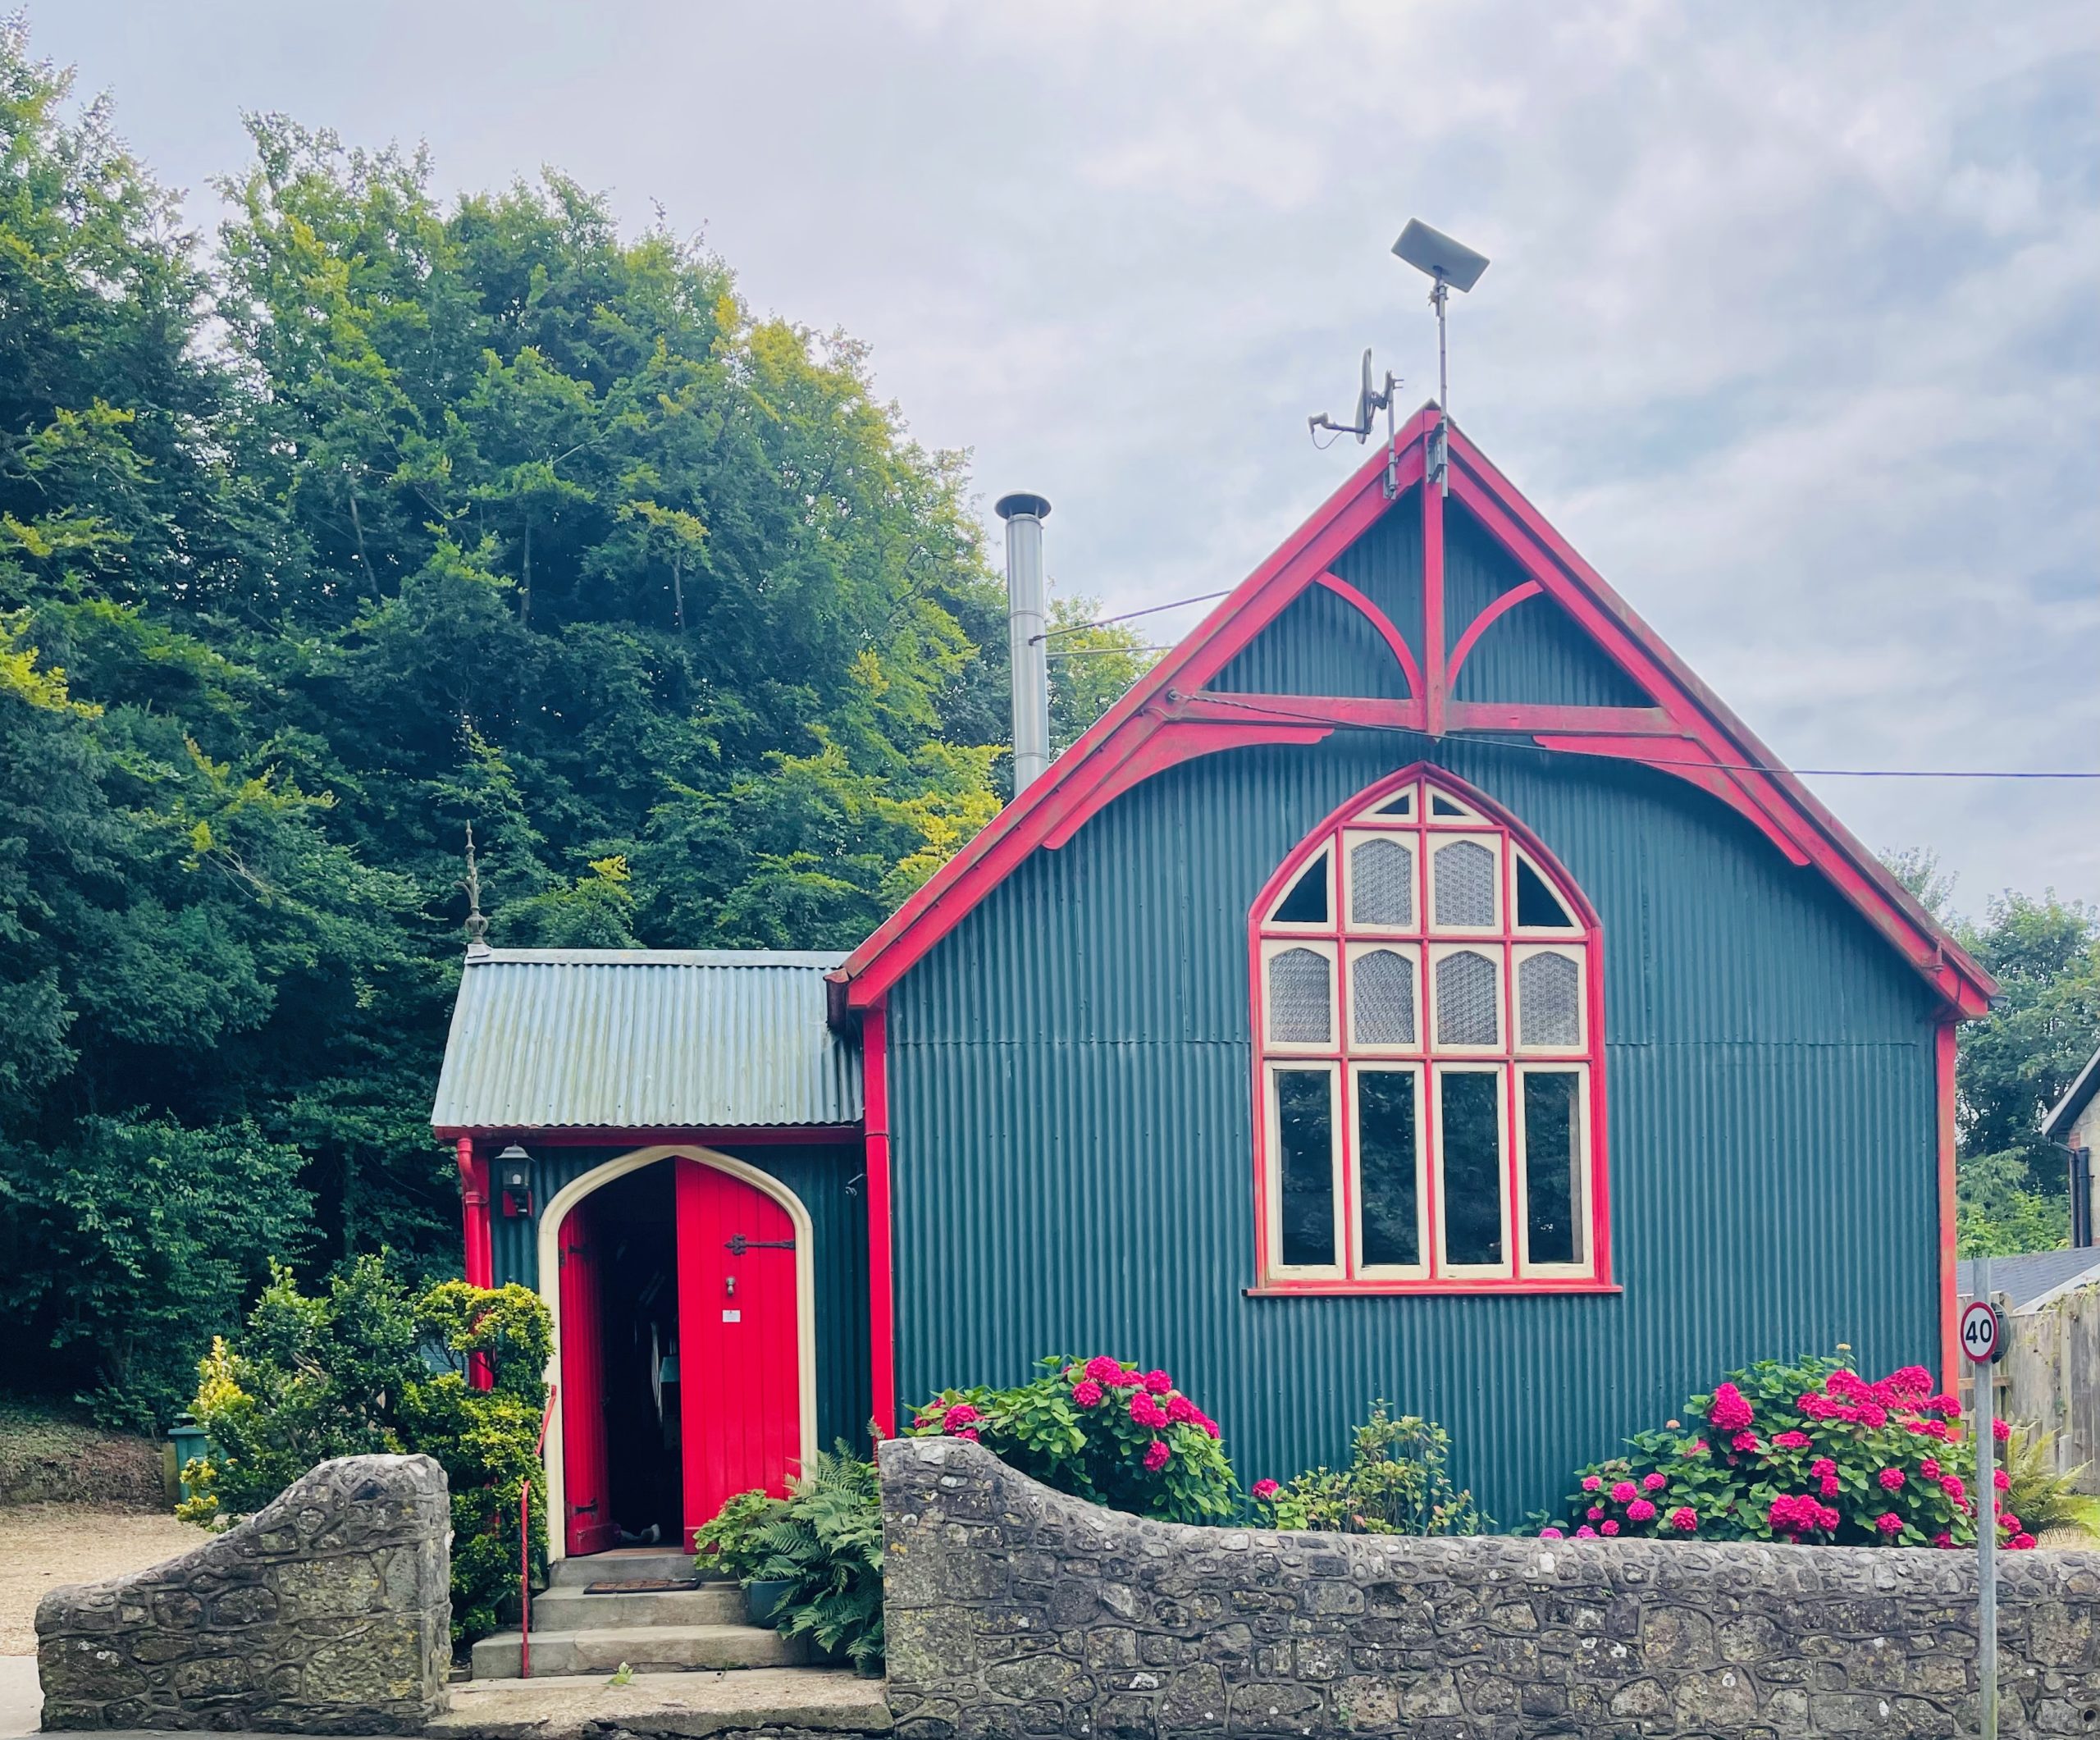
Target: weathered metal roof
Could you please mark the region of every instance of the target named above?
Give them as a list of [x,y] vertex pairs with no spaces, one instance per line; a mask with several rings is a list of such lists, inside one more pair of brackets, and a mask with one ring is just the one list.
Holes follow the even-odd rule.
[[844,957],[830,952],[742,951],[491,950],[464,965],[431,1121],[441,1131],[577,1128],[714,1129],[852,1125],[863,1116],[861,1069],[857,1048],[826,1025],[826,976]]
[[[2089,1248],[2072,1248],[1993,1258],[1991,1267],[1991,1291],[2004,1297],[2015,1309],[2028,1305],[2070,1282],[2084,1282],[2100,1277],[2100,1250]],[[1977,1263],[1966,1258],[1957,1263],[1957,1293],[1963,1299],[1973,1297]]]
[[2043,1125],[2043,1134],[2052,1142],[2062,1142],[2100,1089],[2100,1051],[2096,1051],[2054,1107],[2046,1115]]

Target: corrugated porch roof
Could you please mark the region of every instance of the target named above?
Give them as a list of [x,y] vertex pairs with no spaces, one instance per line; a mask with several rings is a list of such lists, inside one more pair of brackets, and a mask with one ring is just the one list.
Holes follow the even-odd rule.
[[744,1129],[854,1125],[863,1117],[862,1077],[858,1047],[826,1025],[826,977],[845,957],[828,952],[493,950],[468,958],[463,972],[431,1121],[439,1132],[543,1130]]

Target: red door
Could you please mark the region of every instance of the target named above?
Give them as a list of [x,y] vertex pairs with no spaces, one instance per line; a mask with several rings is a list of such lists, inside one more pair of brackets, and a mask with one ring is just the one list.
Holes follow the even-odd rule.
[[616,1544],[619,1532],[609,1510],[607,1475],[607,1440],[603,1387],[602,1327],[597,1255],[593,1240],[591,1204],[587,1199],[569,1211],[559,1230],[560,1367],[565,1551],[572,1555],[596,1553]]
[[801,1379],[795,1225],[779,1203],[739,1178],[682,1156],[675,1162],[684,1513],[688,1546],[693,1530],[714,1516],[728,1497],[755,1487],[784,1495],[787,1479],[801,1465]]

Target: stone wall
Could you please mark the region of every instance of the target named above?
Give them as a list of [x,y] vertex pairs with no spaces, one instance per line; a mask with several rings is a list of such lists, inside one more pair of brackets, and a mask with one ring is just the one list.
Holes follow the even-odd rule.
[[[1053,1492],[1013,1472],[973,1442],[916,1438],[882,1446],[890,1702],[897,1735],[920,1740],[958,1736],[1405,1735],[1414,1740],[1690,1736],[1728,1740],[1860,1734],[1946,1737],[1975,1730],[1975,1560],[1970,1553],[1682,1543],[1370,1537],[1183,1528],[1121,1515]],[[2100,1553],[2037,1551],[2001,1557],[2002,1734],[2100,1734]]]
[[45,1729],[244,1729],[314,1733],[414,1733],[442,1709],[450,1654],[448,1491],[442,1469],[427,1456],[367,1455],[322,1463],[253,1517],[184,1555],[127,1578],[51,1590],[35,1614]]

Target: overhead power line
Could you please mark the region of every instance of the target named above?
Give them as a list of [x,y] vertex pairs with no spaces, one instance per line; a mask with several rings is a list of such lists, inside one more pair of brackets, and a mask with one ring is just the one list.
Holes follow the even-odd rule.
[[1103,617],[1084,623],[1061,626],[1047,630],[1044,633],[1031,637],[1031,642],[1048,639],[1051,636],[1081,632],[1089,628],[1105,626],[1172,610],[1192,604],[1214,601],[1229,596],[1228,589]]

